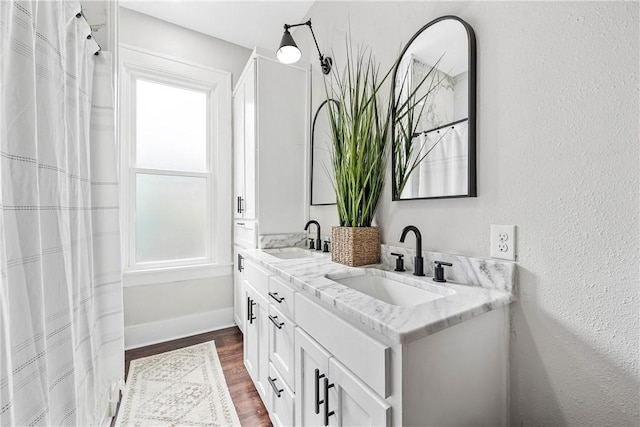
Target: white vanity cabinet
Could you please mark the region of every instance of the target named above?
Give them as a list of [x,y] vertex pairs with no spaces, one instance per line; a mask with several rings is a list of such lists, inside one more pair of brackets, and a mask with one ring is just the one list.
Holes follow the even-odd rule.
[[245,362],[275,426],[453,426],[458,427],[482,425],[509,426],[508,407],[509,362],[508,351],[510,330],[508,305],[499,306],[467,320],[414,339],[396,340],[331,306],[304,289],[295,289],[279,273],[277,264],[263,268],[268,262],[252,260],[254,251],[248,250],[244,264],[245,286],[255,319],[247,323],[245,338]]

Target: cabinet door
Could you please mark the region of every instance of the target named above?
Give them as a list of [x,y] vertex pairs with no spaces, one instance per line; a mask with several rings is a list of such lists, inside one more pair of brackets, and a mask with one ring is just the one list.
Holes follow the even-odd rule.
[[328,407],[323,408],[321,412],[328,411],[325,418],[329,426],[391,426],[391,406],[379,396],[336,359],[332,357],[329,361],[329,372],[327,384],[323,384],[322,397],[328,400]]
[[323,404],[322,399],[323,393],[322,386],[328,372],[330,354],[299,328],[295,329],[295,425],[302,426],[323,426]]
[[261,234],[276,234],[298,232],[304,224],[308,209],[306,179],[307,152],[310,123],[309,72],[296,67],[292,67],[275,61],[259,58],[257,62],[257,145],[257,183],[258,212]]
[[256,102],[256,61],[254,58],[245,76],[243,87],[244,87],[244,109],[243,113],[244,119],[244,186],[243,217],[246,219],[256,219],[256,123],[257,119]]
[[272,363],[280,373],[283,381],[291,388],[295,391],[294,376],[294,352],[295,326],[290,320],[274,307],[274,304],[270,304],[269,311],[269,344],[270,352],[269,357]]
[[233,127],[234,133],[233,137],[234,159],[234,218],[243,218],[242,202],[245,197],[245,156],[244,152],[245,148],[244,120],[245,90],[243,84],[239,84],[233,98]]
[[240,329],[244,334],[245,328],[245,324],[247,313],[247,302],[244,287],[244,281],[243,268],[244,258],[239,254],[240,248],[236,244],[234,247],[234,258],[235,262],[233,275],[234,277],[234,320]]
[[244,346],[244,363],[247,370],[254,383],[256,383],[258,378],[259,365],[258,362],[259,353],[258,340],[258,326],[257,305],[251,288],[245,281],[244,286],[244,299],[243,303],[246,304],[246,316],[243,348]]
[[258,363],[259,369],[256,386],[262,397],[267,410],[271,410],[267,395],[269,387],[268,381],[269,371],[269,328],[268,309],[269,305],[267,300],[261,295],[256,295],[256,302],[257,312],[256,317],[259,317],[258,326]]
[[268,345],[268,302],[251,285],[248,281],[245,281],[248,311],[246,325],[245,340],[245,365],[265,405],[269,410],[267,398],[269,350]]

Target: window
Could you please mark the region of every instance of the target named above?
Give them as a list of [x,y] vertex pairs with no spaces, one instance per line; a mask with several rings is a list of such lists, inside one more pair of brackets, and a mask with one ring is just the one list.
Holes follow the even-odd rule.
[[[122,166],[123,210],[123,248],[125,273],[181,269],[185,271],[222,264],[230,264],[230,232],[225,232],[224,222],[231,222],[230,210],[224,208],[230,199],[231,163],[230,81],[229,74],[188,64],[127,48],[121,48],[122,67],[121,120]],[[203,276],[211,275],[211,269],[205,269]],[[181,279],[172,275],[172,280]]]

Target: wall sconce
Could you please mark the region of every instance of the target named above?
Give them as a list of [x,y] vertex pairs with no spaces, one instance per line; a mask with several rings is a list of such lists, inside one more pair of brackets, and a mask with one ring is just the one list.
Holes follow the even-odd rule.
[[331,57],[326,57],[320,52],[316,38],[312,28],[311,20],[305,21],[307,22],[292,25],[284,24],[284,32],[280,46],[277,52],[277,57],[279,61],[285,64],[291,64],[296,62],[301,58],[301,53],[289,31],[290,28],[306,25],[311,31],[319,56],[321,67],[323,74],[329,74],[332,66],[332,61]]

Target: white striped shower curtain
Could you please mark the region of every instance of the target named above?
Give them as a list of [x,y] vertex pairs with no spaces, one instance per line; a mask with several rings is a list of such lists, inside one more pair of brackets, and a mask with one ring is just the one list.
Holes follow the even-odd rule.
[[78,1],[0,1],[0,425],[99,425],[107,419],[117,386],[123,375],[123,319],[117,172],[111,63],[108,51],[95,56],[97,44],[87,38],[91,31],[84,18],[75,16],[81,11]]

